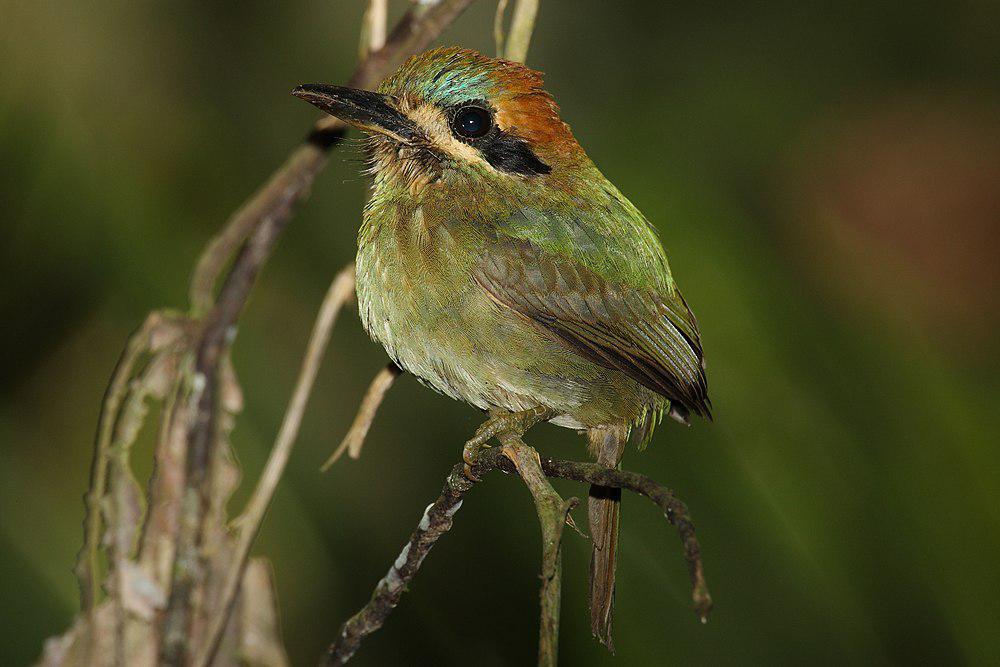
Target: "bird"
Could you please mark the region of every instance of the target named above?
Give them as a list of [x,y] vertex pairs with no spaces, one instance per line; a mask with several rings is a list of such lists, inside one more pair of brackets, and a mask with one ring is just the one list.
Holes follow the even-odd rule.
[[[365,132],[372,185],[359,230],[356,263],[357,304],[363,325],[398,367],[437,391],[487,412],[489,416],[462,451],[469,464],[492,436],[519,434],[544,420],[585,434],[590,452],[598,464],[616,469],[630,440],[644,446],[665,414],[687,425],[692,414],[712,419],[699,326],[673,277],[655,227],[597,168],[560,115],[560,108],[544,87],[542,74],[523,65],[459,47],[443,47],[412,56],[373,91],[322,84],[299,85],[291,94]],[[620,489],[593,486],[587,502],[593,554],[590,569],[590,610],[593,635],[613,652],[612,623],[620,514]]]

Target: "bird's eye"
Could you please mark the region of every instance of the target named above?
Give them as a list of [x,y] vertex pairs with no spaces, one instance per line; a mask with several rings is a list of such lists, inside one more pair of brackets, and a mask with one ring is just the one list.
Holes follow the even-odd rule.
[[465,138],[476,138],[481,137],[488,133],[492,127],[493,123],[490,112],[488,110],[478,106],[467,106],[458,110],[455,114],[452,120],[452,129],[458,135]]

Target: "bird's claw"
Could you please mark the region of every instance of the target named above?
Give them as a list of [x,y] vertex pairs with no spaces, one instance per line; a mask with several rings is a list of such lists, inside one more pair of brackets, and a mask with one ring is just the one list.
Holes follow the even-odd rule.
[[489,439],[480,439],[477,431],[477,435],[465,443],[463,450],[463,457],[464,465],[463,472],[468,479],[474,482],[478,482],[480,478],[472,472],[472,468],[476,465],[479,456],[483,449],[489,448],[485,441]]
[[475,475],[472,471],[482,450],[488,448],[488,441],[495,437],[502,441],[509,436],[521,437],[528,429],[539,422],[552,418],[556,413],[550,409],[538,407],[518,412],[509,412],[491,411],[491,415],[476,431],[473,437],[465,443],[463,449],[464,473],[467,478],[475,482],[479,481],[479,477]]
[[475,483],[480,481],[481,478],[473,473],[472,466],[466,462],[463,466],[463,475],[470,481]]

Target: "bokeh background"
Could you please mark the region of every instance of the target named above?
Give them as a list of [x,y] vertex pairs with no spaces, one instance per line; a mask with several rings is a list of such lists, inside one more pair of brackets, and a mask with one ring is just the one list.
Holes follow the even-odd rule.
[[[717,608],[708,626],[695,622],[677,539],[648,502],[625,497],[615,664],[996,664],[1000,659],[1000,310],[1000,4],[990,0],[835,3],[812,0],[773,3],[543,0],[529,63],[542,70],[576,133],[600,167],[658,225],[680,283],[702,324],[717,420],[687,429],[666,424],[646,453],[630,452],[625,463],[675,487],[695,516]],[[126,337],[151,308],[185,305],[187,277],[202,246],[233,209],[277,166],[315,116],[287,92],[297,82],[346,80],[355,62],[362,0],[274,2],[0,1],[0,598],[0,663],[27,664],[39,654],[42,639],[65,629],[78,605],[71,565],[79,543],[92,439],[103,388]],[[436,492],[480,415],[405,378],[393,388],[359,462],[342,462],[326,475],[316,469],[346,430],[365,385],[386,359],[350,316],[338,326],[288,472],[256,548],[273,561],[286,643],[296,664],[311,664],[344,619],[365,601]],[[538,536],[529,496],[516,479],[497,476],[475,490],[389,622],[357,655],[357,664],[526,664],[535,655]],[[334,272],[352,258],[365,187],[355,147],[338,153],[285,235],[253,296],[233,353],[248,399],[234,436],[247,487],[260,469],[290,391],[316,308]],[[562,655],[566,664],[613,664],[590,637],[586,607],[587,541],[568,534]],[[442,40],[492,52],[492,1],[470,9]],[[582,457],[581,440],[548,425],[531,433],[532,443],[553,456]]]

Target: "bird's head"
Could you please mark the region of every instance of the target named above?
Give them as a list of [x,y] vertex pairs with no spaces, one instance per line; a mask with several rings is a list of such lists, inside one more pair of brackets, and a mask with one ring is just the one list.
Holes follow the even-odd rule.
[[558,106],[542,86],[542,74],[517,63],[490,58],[469,49],[441,48],[413,56],[380,85],[377,92],[320,84],[301,85],[291,93],[372,135],[373,171],[379,179],[396,180],[414,192],[435,184],[489,178],[520,179],[555,179],[587,159],[568,127],[560,118]]

